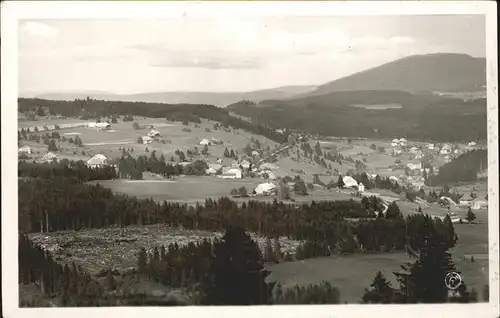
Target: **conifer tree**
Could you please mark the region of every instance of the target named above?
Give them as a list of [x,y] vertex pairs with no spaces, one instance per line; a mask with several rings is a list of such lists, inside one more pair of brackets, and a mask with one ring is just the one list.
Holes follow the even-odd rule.
[[436,229],[430,217],[425,215],[419,234],[421,243],[417,250],[409,250],[411,256],[417,260],[411,263],[401,266],[405,272],[399,273],[394,273],[400,285],[400,301],[406,303],[445,303],[448,299],[448,289],[444,283],[446,275],[450,272],[458,272],[452,260],[451,255],[448,251],[449,247],[445,239]]
[[472,212],[471,208],[469,205],[468,211],[466,217],[466,219],[470,222],[474,221],[476,219],[476,215]]
[[275,283],[266,283],[266,278],[270,273],[263,269],[262,257],[258,246],[241,227],[229,227],[226,231],[221,241],[215,247],[214,252],[214,256],[211,262],[208,277],[203,285],[204,295],[202,302],[205,305],[249,305],[270,304],[272,300],[272,290]]
[[385,303],[385,304],[393,302],[394,292],[393,288],[392,288],[390,283],[384,276],[380,271],[378,271],[371,285],[370,284],[370,289],[365,289],[365,292],[362,298],[362,303]]
[[145,248],[141,248],[139,252],[138,261],[138,272],[141,274],[145,274],[147,269],[147,254]]
[[342,175],[339,175],[337,183],[337,185],[339,189],[343,189],[345,187],[345,183],[344,183]]

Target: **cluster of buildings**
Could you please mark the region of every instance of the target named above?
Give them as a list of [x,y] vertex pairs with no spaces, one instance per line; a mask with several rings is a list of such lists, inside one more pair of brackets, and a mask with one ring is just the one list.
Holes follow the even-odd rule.
[[439,145],[432,143],[428,143],[424,145],[416,145],[418,144],[409,145],[408,141],[404,137],[399,139],[393,139],[391,143],[391,150],[393,156],[397,156],[406,153],[413,155],[415,159],[420,160],[427,153],[434,155],[439,156],[443,158],[445,163],[450,162],[454,158],[463,154],[466,149],[474,149],[476,146],[476,142],[472,141],[468,143],[465,149],[461,148],[457,145],[453,145],[446,143]]

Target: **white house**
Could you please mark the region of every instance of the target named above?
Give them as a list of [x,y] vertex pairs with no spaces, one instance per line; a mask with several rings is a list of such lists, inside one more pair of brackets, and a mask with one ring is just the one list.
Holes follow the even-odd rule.
[[228,169],[220,175],[219,174],[219,178],[226,179],[238,179],[242,178],[242,172],[240,169],[236,168],[230,168]]
[[253,150],[251,154],[252,154],[253,157],[257,157],[260,156],[260,153],[258,152],[259,151]]
[[223,159],[217,158],[216,162],[219,164],[222,164],[223,161],[221,160]]
[[409,152],[413,154],[417,154],[419,152],[419,148],[418,148],[415,146],[414,146],[410,148],[409,151]]
[[47,162],[50,163],[55,159],[57,160],[58,158],[54,153],[50,152],[49,152],[43,156],[42,159],[42,160]]
[[19,147],[18,152],[20,154],[31,154],[32,152],[31,147],[27,146],[24,146],[20,148]]
[[444,144],[440,151],[441,156],[442,155],[447,155],[451,154],[452,150],[452,147],[448,144]]
[[432,150],[434,150],[435,145],[433,143],[429,143],[426,145],[427,149]]
[[156,137],[160,136],[160,131],[159,131],[155,129],[151,129],[148,133],[147,135],[150,137]]
[[244,169],[249,169],[251,165],[251,163],[247,160],[246,159],[240,162],[240,166]]
[[91,168],[101,168],[107,165],[108,163],[108,158],[101,154],[97,154],[95,155],[87,161],[87,166]]
[[141,139],[142,139],[142,143],[145,144],[151,144],[153,140],[150,136],[142,136]]
[[471,208],[475,210],[484,209],[488,209],[488,203],[485,201],[481,201],[480,200],[473,202],[473,203]]
[[262,183],[257,186],[254,191],[258,195],[269,195],[273,192],[277,191],[277,186],[272,183],[268,182],[266,183]]
[[358,191],[363,192],[365,191],[365,185],[364,187],[363,183],[359,183],[358,187]]
[[353,178],[349,176],[345,176],[343,177],[344,187],[347,188],[358,187],[358,185],[357,181]]
[[467,146],[471,147],[476,146],[476,142],[472,141],[468,143]]
[[407,142],[408,141],[404,138],[400,138],[399,141],[400,145],[402,146],[406,146]]
[[209,146],[210,145],[210,141],[208,139],[204,139],[200,141],[200,145],[205,146],[205,145]]
[[111,128],[111,127],[110,123],[106,122],[99,122],[101,123],[97,123],[95,127],[96,129],[100,129],[103,130]]
[[391,143],[391,146],[394,147],[398,147],[400,144],[398,139],[393,139]]
[[465,194],[465,195],[461,197],[459,203],[462,205],[471,205],[473,200],[475,200],[469,195],[471,194]]
[[217,173],[217,170],[212,167],[210,167],[204,171],[207,173],[205,174],[214,175]]

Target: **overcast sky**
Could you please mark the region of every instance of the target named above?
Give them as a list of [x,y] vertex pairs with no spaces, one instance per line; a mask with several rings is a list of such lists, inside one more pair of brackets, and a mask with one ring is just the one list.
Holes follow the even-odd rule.
[[412,54],[444,52],[464,53],[477,57],[486,57],[484,16],[462,16],[327,17],[293,18],[274,17],[250,18],[181,18],[161,20],[52,20],[22,21],[19,25],[19,89],[21,96],[33,93],[56,92],[103,91],[123,94],[145,92],[188,91],[246,91],[290,85],[317,85]]

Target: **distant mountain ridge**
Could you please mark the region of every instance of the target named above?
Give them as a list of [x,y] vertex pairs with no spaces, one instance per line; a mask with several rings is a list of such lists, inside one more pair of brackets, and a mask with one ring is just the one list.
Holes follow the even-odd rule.
[[486,59],[473,57],[465,54],[447,53],[439,53],[435,54],[415,55],[406,57],[335,80],[319,86],[315,91],[304,95],[309,96],[326,94],[339,91],[378,90],[402,91],[415,93],[440,91],[445,92],[479,91],[485,90],[486,80]]
[[317,87],[315,86],[287,86],[269,89],[246,92],[162,92],[129,94],[117,94],[102,92],[51,93],[37,95],[36,98],[52,100],[65,100],[84,99],[88,97],[101,100],[114,101],[148,102],[174,104],[203,104],[214,105],[220,107],[224,107],[230,104],[243,100],[250,100],[258,102],[262,100],[273,99],[284,99],[311,92]]

